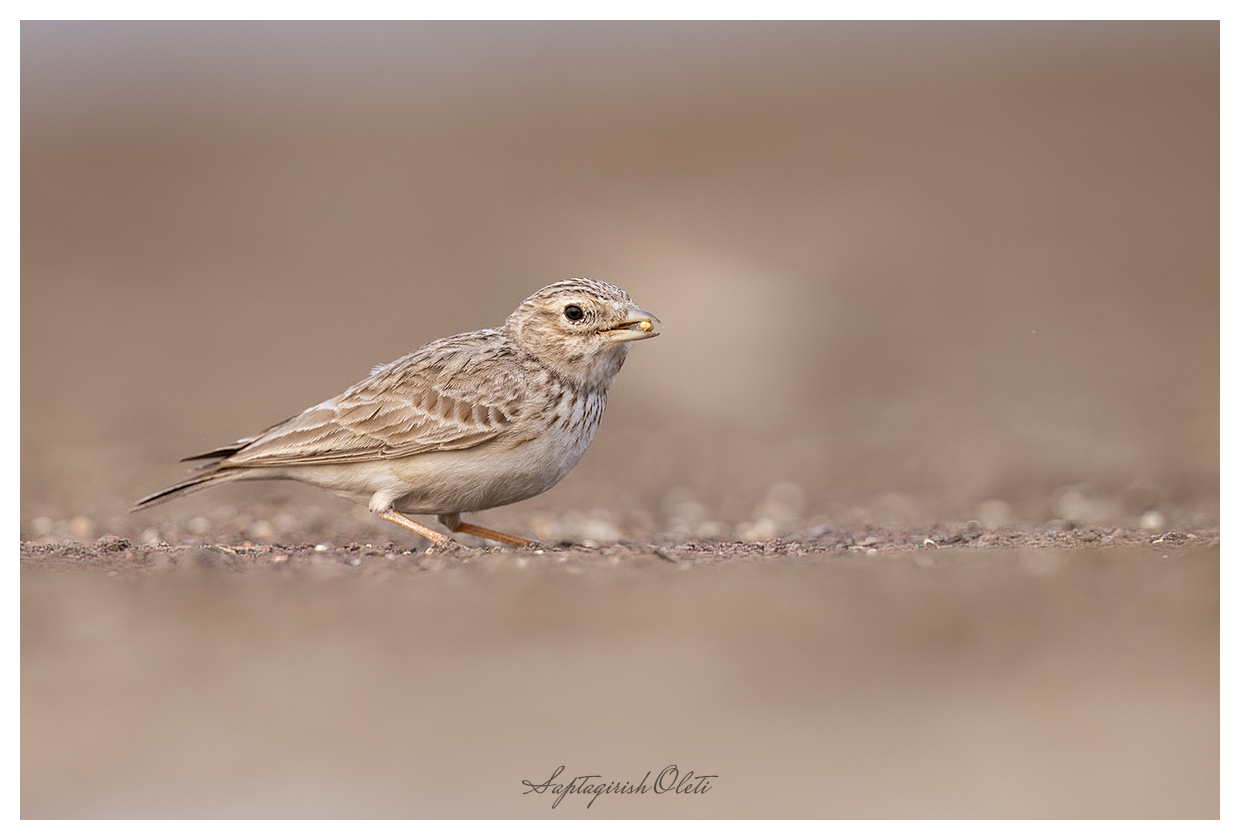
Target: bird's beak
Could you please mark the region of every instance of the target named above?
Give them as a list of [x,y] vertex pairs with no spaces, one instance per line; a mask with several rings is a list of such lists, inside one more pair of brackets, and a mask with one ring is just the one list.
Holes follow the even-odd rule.
[[625,320],[613,327],[599,330],[599,334],[606,337],[610,341],[623,342],[640,340],[658,336],[658,332],[654,331],[654,324],[660,323],[658,318],[648,312],[635,308],[630,308],[625,314]]

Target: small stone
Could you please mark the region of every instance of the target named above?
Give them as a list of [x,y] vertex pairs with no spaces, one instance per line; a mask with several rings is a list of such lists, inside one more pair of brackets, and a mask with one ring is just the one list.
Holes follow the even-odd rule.
[[1149,510],[1143,514],[1140,520],[1140,527],[1144,530],[1154,532],[1163,530],[1166,526],[1166,518],[1162,513],[1156,510]]
[[34,519],[31,523],[31,527],[35,534],[42,537],[51,534],[55,525],[54,521],[50,517],[42,516]]
[[80,540],[94,539],[95,526],[92,520],[88,517],[79,515],[72,518],[69,523],[69,529],[72,536]]
[[275,530],[269,521],[263,519],[259,519],[251,523],[247,530],[248,535],[254,539],[265,541],[272,539],[275,535]]
[[622,535],[618,527],[613,523],[599,516],[592,516],[581,524],[579,531],[586,542],[600,543],[613,542],[621,539]]
[[130,547],[130,540],[114,535],[106,535],[97,539],[95,544],[97,549],[104,552],[118,552],[126,550]]
[[313,550],[318,553],[324,553],[329,550],[328,545],[320,543],[315,545]]
[[1079,525],[1092,526],[1104,525],[1120,517],[1121,512],[1117,500],[1095,494],[1083,486],[1065,486],[1056,490],[1052,498],[1052,508],[1057,518]]
[[779,524],[770,518],[763,518],[753,523],[743,522],[738,525],[734,533],[735,538],[747,542],[763,542],[777,536]]

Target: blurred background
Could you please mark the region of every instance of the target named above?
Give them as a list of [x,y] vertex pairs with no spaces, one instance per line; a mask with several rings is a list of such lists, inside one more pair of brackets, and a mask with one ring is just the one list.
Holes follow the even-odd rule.
[[22,25],[22,524],[24,537],[134,534],[203,515],[213,526],[265,502],[325,513],[258,527],[266,540],[351,517],[346,530],[392,536],[399,530],[322,493],[289,485],[233,486],[130,517],[129,505],[186,474],[177,459],[250,434],[341,391],[370,371],[434,338],[500,323],[525,296],[549,282],[583,274],[616,283],[664,321],[663,336],[631,354],[595,444],[579,468],[552,493],[483,518],[494,527],[571,528],[568,512],[608,534],[677,531],[727,537],[854,521],[912,525],[977,518],[992,526],[1062,520],[1130,526],[1152,511],[1166,523],[1206,528],[1218,518],[1219,28],[1213,23],[36,23]]
[[[1219,24],[1198,23],[26,23],[22,24],[21,532],[23,817],[1214,817],[1219,814]],[[130,504],[186,475],[178,459],[249,435],[326,398],[431,339],[500,323],[524,297],[547,283],[582,274],[616,283],[663,320],[662,336],[633,347],[592,450],[564,483],[541,497],[477,516],[480,524],[586,548],[427,557],[418,538],[322,491],[283,483],[234,484],[130,516]],[[627,796],[552,805],[520,784],[564,773],[632,783],[671,764],[719,779],[705,796]],[[1019,544],[1009,549],[810,550],[842,537],[894,528],[912,546],[935,524],[976,521]],[[1077,551],[1048,548],[1081,532],[1111,548]]]

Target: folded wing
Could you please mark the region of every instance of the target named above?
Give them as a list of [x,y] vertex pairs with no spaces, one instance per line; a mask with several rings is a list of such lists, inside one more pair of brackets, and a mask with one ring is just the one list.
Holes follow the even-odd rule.
[[[437,341],[383,368],[342,394],[270,428],[256,436],[185,460],[211,459],[203,469],[356,463],[363,461],[400,458],[431,451],[467,449],[498,437],[515,422],[521,413],[516,359],[504,357],[512,351],[484,340],[487,330]],[[479,362],[487,365],[487,376],[472,375]],[[508,369],[512,387],[506,387],[504,371]]]

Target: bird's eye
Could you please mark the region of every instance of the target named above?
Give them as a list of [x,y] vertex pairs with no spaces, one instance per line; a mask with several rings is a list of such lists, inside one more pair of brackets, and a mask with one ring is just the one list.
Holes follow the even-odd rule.
[[565,307],[564,314],[571,321],[580,321],[584,316],[583,310],[578,305],[570,304]]

